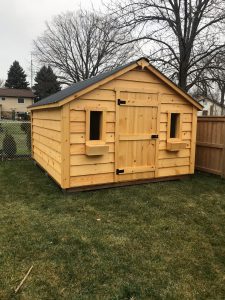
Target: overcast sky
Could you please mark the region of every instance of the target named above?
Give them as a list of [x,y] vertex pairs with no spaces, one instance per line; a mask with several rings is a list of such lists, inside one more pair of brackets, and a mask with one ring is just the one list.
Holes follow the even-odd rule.
[[[30,54],[33,46],[32,42],[36,37],[42,33],[45,28],[45,21],[50,21],[53,16],[62,12],[78,10],[80,7],[92,9],[91,0],[16,0],[0,0],[0,35],[1,39],[0,56],[0,78],[6,79],[8,70],[14,60],[18,60],[28,76],[28,80],[30,83]],[[95,8],[101,6],[101,0],[93,0]]]

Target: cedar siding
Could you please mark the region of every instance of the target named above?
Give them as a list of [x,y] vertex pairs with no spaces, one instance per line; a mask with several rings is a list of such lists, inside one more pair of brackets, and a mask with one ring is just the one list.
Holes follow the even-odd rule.
[[[32,129],[33,157],[64,189],[118,183],[189,174],[194,172],[197,115],[198,106],[192,103],[146,68],[136,65],[137,66],[90,91],[90,89],[77,98],[71,94],[69,103],[64,99],[64,104],[57,108],[41,106],[39,110],[35,107],[32,111]],[[105,152],[98,155],[86,154],[89,141],[87,126],[88,122],[88,111],[103,111],[104,117],[101,142],[104,146]],[[168,150],[170,119],[173,113],[179,113],[180,118],[178,131],[179,138],[175,139],[181,148],[173,150]],[[119,105],[118,98],[125,105]],[[91,141],[91,145],[96,142]]]

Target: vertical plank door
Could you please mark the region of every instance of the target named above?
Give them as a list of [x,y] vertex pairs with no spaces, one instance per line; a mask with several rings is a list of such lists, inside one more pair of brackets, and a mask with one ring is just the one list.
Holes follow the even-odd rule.
[[140,93],[130,92],[120,92],[120,99],[117,99],[117,121],[116,144],[115,167],[116,167],[115,174],[115,181],[125,181],[152,178],[155,177],[156,144],[158,137],[157,119],[158,115],[158,111],[157,94]]

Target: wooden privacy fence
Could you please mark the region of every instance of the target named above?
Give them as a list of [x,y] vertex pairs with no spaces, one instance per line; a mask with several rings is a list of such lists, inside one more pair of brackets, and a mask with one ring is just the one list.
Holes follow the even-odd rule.
[[196,156],[196,169],[198,170],[220,175],[225,178],[225,116],[212,116],[210,117],[198,117],[197,130],[197,138],[196,145],[197,143]]

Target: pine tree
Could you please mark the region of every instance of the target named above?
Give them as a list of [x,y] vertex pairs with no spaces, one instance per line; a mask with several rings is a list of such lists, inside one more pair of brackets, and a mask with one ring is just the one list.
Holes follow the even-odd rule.
[[29,83],[26,80],[27,75],[25,73],[23,69],[20,65],[18,61],[14,61],[10,68],[8,72],[8,79],[6,80],[5,87],[12,88],[22,89],[26,89],[27,88]]
[[57,80],[57,77],[50,66],[46,67],[47,66],[43,66],[39,71],[36,76],[35,78],[35,82],[36,82],[34,86],[35,94],[36,95],[38,100],[42,99],[61,90],[60,84]]

